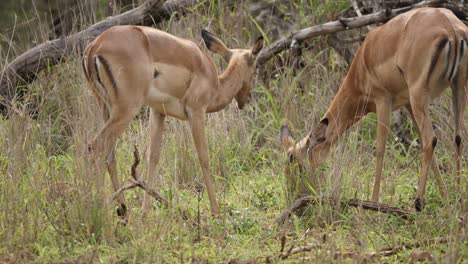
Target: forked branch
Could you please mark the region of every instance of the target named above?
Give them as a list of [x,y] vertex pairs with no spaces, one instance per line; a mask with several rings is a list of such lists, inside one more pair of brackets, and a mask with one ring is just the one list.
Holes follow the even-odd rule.
[[138,167],[140,161],[139,154],[137,147],[135,145],[133,154],[134,156],[134,162],[131,168],[131,177],[133,178],[129,178],[129,180],[130,184],[124,186],[115,192],[110,201],[109,200],[109,204],[116,200],[120,195],[122,193],[127,190],[132,189],[138,187],[142,189],[147,192],[147,193],[165,206],[169,205],[167,199],[158,192],[148,186],[146,182],[137,176],[137,165]]

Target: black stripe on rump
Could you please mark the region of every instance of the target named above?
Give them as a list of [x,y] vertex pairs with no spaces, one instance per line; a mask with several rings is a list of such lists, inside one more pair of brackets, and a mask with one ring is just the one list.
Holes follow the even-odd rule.
[[458,44],[456,38],[455,41],[455,57],[454,62],[451,68],[448,79],[451,82],[453,78],[454,74],[455,75],[458,62],[460,54],[458,54],[457,45]]
[[100,59],[98,58],[97,57],[94,61],[94,65],[95,69],[96,78],[99,84],[104,87],[104,86],[102,82],[101,77],[100,77],[97,63],[97,59]]
[[448,40],[448,38],[442,38],[437,45],[436,49],[432,57],[430,66],[428,74],[427,82],[429,82],[430,79],[433,72],[438,61],[443,48],[445,47],[447,43],[447,41],[449,45],[449,50],[448,54],[450,54],[450,41],[449,43]]
[[89,80],[90,79],[88,73],[86,69],[86,64],[85,66],[86,61],[86,57],[82,57],[82,61],[81,59],[82,65],[82,69],[86,78]]
[[108,77],[110,81],[115,94],[116,96],[117,94],[117,89],[116,82],[114,76],[113,76],[111,71],[110,66],[107,60],[102,57],[103,56],[98,55],[97,57],[100,61],[104,67],[104,71],[105,70]]

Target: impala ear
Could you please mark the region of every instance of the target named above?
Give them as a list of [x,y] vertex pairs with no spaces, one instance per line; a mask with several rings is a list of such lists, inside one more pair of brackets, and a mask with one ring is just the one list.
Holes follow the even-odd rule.
[[283,146],[286,151],[294,145],[294,141],[288,128],[286,125],[283,125],[280,130],[280,138]]
[[263,36],[259,36],[261,37],[258,37],[252,49],[252,54],[253,56],[257,56],[262,49],[263,48],[264,40]]
[[324,118],[317,127],[314,128],[311,132],[309,136],[308,147],[310,149],[312,149],[326,140],[326,134],[328,127],[328,119]]
[[202,37],[207,48],[211,51],[222,56],[228,62],[231,56],[231,52],[224,44],[224,43],[213,34],[205,30],[202,30],[201,33]]

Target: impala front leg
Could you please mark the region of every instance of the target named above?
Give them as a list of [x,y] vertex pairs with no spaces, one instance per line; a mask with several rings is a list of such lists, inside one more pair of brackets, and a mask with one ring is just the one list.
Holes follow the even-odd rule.
[[384,99],[383,101],[376,104],[377,108],[377,132],[376,155],[376,168],[375,173],[373,190],[372,197],[372,202],[378,202],[379,198],[380,187],[381,177],[383,169],[383,164],[384,160],[386,143],[389,131],[390,119],[391,118],[392,106],[391,100]]
[[219,215],[219,211],[213,187],[211,173],[210,175],[209,167],[208,144],[204,129],[205,127],[205,111],[195,111],[189,113],[189,120],[192,132],[194,143],[197,151],[199,162],[201,166],[202,171],[209,198],[211,209],[212,214]]
[[[162,139],[164,127],[164,123],[165,115],[159,113],[152,109],[151,108],[150,117],[150,145],[148,159],[148,166],[147,177],[146,179],[151,186],[154,182],[154,171],[159,161],[160,157]],[[149,202],[151,198],[145,191],[143,202],[143,214],[147,213],[149,206]],[[161,182],[161,177],[158,180],[159,185]]]

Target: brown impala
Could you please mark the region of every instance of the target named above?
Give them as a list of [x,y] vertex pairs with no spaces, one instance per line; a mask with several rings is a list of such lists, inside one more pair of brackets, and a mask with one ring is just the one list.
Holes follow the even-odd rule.
[[468,93],[467,81],[468,61],[468,31],[466,26],[447,9],[421,8],[403,14],[394,18],[384,25],[371,30],[358,51],[339,91],[333,100],[321,122],[301,141],[295,144],[286,126],[281,128],[281,140],[287,151],[290,161],[290,165],[297,164],[301,167],[308,166],[312,174],[327,155],[330,147],[342,133],[368,113],[377,112],[377,122],[376,166],[372,201],[378,201],[386,141],[389,131],[391,112],[402,107],[407,108],[418,129],[421,138],[423,155],[421,173],[414,207],[418,210],[422,209],[426,183],[429,170],[432,166],[442,196],[446,197],[436,162],[433,155],[437,142],[431,123],[429,108],[432,99],[440,95],[447,87],[451,85],[455,123],[456,173],[458,186],[460,184],[463,143],[461,135],[464,128],[463,115]]
[[[209,166],[207,139],[205,133],[205,113],[220,111],[228,105],[235,98],[240,109],[249,99],[252,80],[255,74],[256,65],[255,58],[264,45],[261,37],[256,41],[252,49],[229,49],[215,35],[203,30],[202,37],[209,50],[222,56],[228,64],[227,68],[219,77],[213,61],[196,43],[150,27],[132,26],[115,26],[104,32],[85,49],[83,59],[83,71],[103,113],[106,123],[90,145],[90,149],[99,155],[108,155],[106,164],[115,190],[119,189],[114,149],[117,138],[133,119],[143,105],[150,106],[150,142],[147,179],[151,182],[155,168],[159,160],[165,116],[172,116],[178,119],[189,121],[209,198],[212,214],[219,214]],[[119,215],[125,217],[127,208],[122,194],[118,202],[120,202]],[[145,194],[142,210],[147,211],[149,204],[149,196]]]

